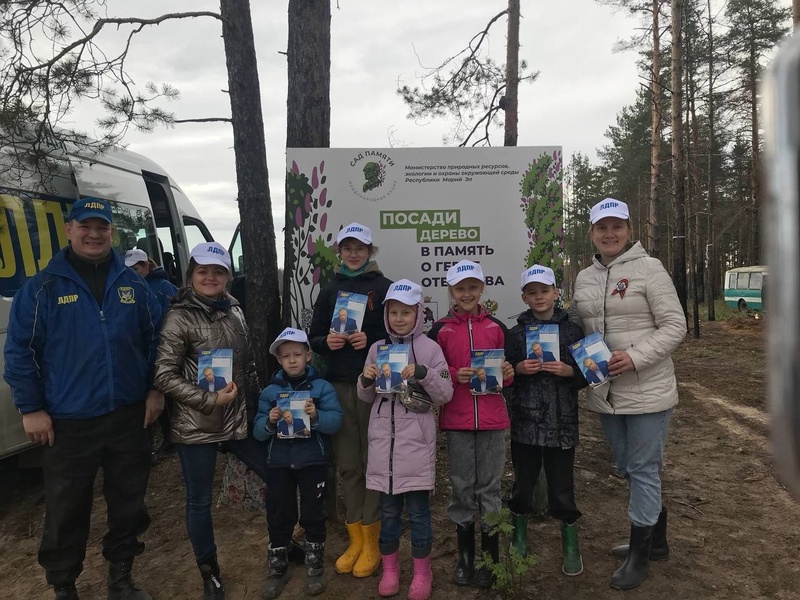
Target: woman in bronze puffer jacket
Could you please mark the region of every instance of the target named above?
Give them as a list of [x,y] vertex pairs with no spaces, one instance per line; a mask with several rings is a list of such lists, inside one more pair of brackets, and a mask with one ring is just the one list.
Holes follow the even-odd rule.
[[[230,256],[218,243],[206,242],[192,249],[186,287],[180,290],[170,310],[165,316],[161,330],[155,372],[156,388],[173,399],[174,409],[171,418],[171,434],[180,458],[186,489],[186,516],[187,530],[204,583],[204,599],[222,599],[224,594],[219,572],[211,513],[211,505],[217,450],[221,441],[237,454],[240,445],[249,443],[249,424],[254,416],[254,406],[248,412],[248,399],[256,400],[259,392],[254,360],[243,313],[237,302],[227,291],[230,280]],[[202,368],[198,375],[198,361]]]

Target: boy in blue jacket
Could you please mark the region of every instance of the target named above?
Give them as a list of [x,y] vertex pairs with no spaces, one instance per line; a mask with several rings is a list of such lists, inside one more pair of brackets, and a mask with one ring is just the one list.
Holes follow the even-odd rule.
[[[300,524],[305,530],[305,563],[307,570],[306,595],[316,595],[324,592],[323,571],[326,531],[326,514],[324,504],[325,484],[331,452],[331,436],[341,428],[343,413],[332,385],[317,375],[315,369],[308,364],[312,356],[306,334],[298,329],[286,328],[271,345],[269,350],[276,357],[282,368],[276,372],[270,383],[260,395],[257,415],[254,422],[254,437],[267,443],[267,480],[266,509],[270,543],[268,550],[269,572],[265,598],[278,598],[288,580],[288,556],[294,528],[298,520],[297,490],[300,492]],[[283,404],[292,401],[292,392],[307,392],[310,397],[294,419],[306,421],[311,432],[310,437],[300,436],[278,437],[278,424],[287,408],[278,404],[280,396]]]

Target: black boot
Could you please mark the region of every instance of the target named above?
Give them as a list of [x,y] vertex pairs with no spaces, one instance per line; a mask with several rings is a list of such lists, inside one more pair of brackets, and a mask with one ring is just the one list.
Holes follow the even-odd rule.
[[220,574],[220,569],[216,557],[202,563],[197,563],[203,580],[204,600],[224,600],[225,593]]
[[[482,556],[488,553],[493,563],[499,563],[499,537],[497,534],[491,535],[486,532],[482,532],[481,539],[481,546]],[[475,573],[475,585],[480,588],[488,589],[492,586],[495,580],[494,574],[487,566],[483,566]]]
[[473,522],[466,525],[457,525],[458,560],[454,574],[454,580],[456,584],[464,586],[471,585],[474,573],[475,540],[475,527]]
[[324,542],[311,542],[305,541],[305,562],[307,573],[307,579],[305,591],[307,595],[318,595],[324,591],[324,583],[323,579],[324,571]]
[[[667,509],[665,505],[661,510],[656,524],[654,528],[649,558],[650,561],[659,561],[669,559],[670,552],[667,540]],[[612,548],[611,554],[618,558],[625,559],[628,553],[629,545],[622,545]]]
[[152,596],[133,582],[131,575],[133,559],[127,561],[113,562],[109,563],[109,572],[107,581],[108,589],[108,600],[152,600]]
[[632,525],[630,536],[629,551],[625,561],[613,574],[611,580],[611,587],[616,589],[627,590],[638,587],[649,573],[649,555],[653,534],[654,526],[640,527]]
[[74,583],[68,583],[70,584],[65,584],[54,586],[55,598],[57,600],[79,600],[79,598],[76,587]]
[[276,598],[281,594],[289,578],[288,563],[288,546],[274,548],[270,545],[268,549],[268,561],[269,569],[267,582],[265,590],[265,599],[270,600]]
[[291,564],[302,565],[305,563],[305,559],[306,555],[304,546],[298,543],[292,538],[288,547],[288,560]]

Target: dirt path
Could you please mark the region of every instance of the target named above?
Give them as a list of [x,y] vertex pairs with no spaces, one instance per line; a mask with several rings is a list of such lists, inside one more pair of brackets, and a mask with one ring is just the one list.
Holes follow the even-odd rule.
[[[800,508],[775,479],[767,442],[768,418],[763,409],[764,361],[761,339],[764,322],[731,322],[705,325],[701,341],[687,340],[676,355],[681,395],[668,440],[663,494],[670,512],[669,533],[672,555],[669,561],[653,564],[650,576],[639,589],[624,594],[626,598],[678,600],[688,598],[787,599],[800,597]],[[560,572],[560,541],[557,522],[531,522],[527,539],[540,561],[526,579],[522,598],[619,598],[624,595],[609,588],[607,581],[619,562],[608,554],[609,547],[627,539],[626,485],[611,469],[609,451],[594,415],[584,411],[576,474],[579,506],[585,515],[580,524],[585,570],[580,577],[566,578]],[[194,600],[202,595],[183,523],[183,490],[177,461],[171,458],[154,469],[148,500],[154,522],[146,537],[148,551],[136,562],[136,574],[157,600]],[[0,577],[4,598],[23,599],[52,598],[35,559],[42,518],[40,486],[15,482],[12,493],[13,502],[0,502]],[[264,515],[228,509],[216,509],[217,541],[230,600],[260,599],[267,541]],[[439,476],[440,487],[434,501],[435,544],[434,549],[435,599],[448,600],[488,597],[474,590],[459,588],[450,582],[456,547],[454,530],[445,517],[448,487],[443,463]],[[328,544],[325,599],[377,598],[377,577],[361,580],[333,574],[332,561],[346,547],[342,525],[331,527]],[[78,583],[82,599],[104,599],[104,565],[99,553],[104,507],[98,499],[85,571]],[[303,572],[296,568],[283,598],[303,598]],[[410,581],[408,537],[400,548],[405,557],[402,594]],[[747,352],[731,352],[732,347],[748,348]],[[510,471],[504,484],[510,487]]]

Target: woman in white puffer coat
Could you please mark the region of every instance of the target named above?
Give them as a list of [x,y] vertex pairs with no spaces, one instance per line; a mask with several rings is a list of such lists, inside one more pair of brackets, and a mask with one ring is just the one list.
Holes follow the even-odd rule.
[[611,586],[618,589],[633,589],[641,583],[649,571],[649,560],[667,559],[669,552],[666,537],[666,507],[662,507],[660,474],[667,430],[678,395],[671,355],[686,335],[686,318],[670,276],[658,259],[650,257],[639,242],[630,242],[631,228],[628,207],[623,201],[607,198],[592,207],[590,236],[598,251],[592,265],[578,273],[570,314],[571,319],[580,324],[587,335],[593,332],[600,332],[613,355],[608,364],[611,382],[588,390],[588,409],[599,413],[601,424],[612,451],[615,466],[628,482],[630,491],[628,514],[631,521],[630,545],[613,548],[612,553],[626,560],[612,576]]

